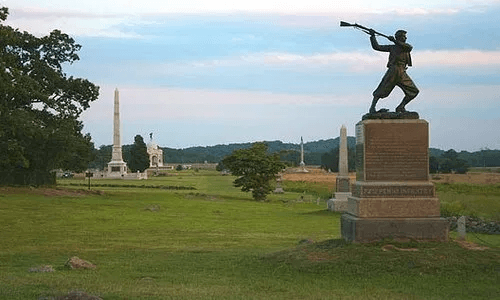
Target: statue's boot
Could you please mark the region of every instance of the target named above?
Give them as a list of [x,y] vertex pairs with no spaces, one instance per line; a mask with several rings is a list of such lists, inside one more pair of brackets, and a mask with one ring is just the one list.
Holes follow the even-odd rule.
[[374,98],[372,102],[371,106],[369,110],[369,113],[372,114],[376,113],[376,105],[378,101],[378,98]]
[[405,108],[406,104],[407,104],[412,100],[410,99],[409,98],[405,96],[402,101],[396,108],[396,112],[401,113],[407,112]]

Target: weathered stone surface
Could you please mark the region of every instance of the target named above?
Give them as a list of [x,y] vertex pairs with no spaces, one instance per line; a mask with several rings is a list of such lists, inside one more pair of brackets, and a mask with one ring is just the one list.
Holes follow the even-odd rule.
[[39,300],[102,300],[102,298],[95,296],[90,295],[83,291],[71,291],[66,295],[54,297],[41,297],[37,299]]
[[411,197],[436,197],[435,188],[432,182],[370,182],[358,181],[353,184],[352,196],[360,198],[377,198],[384,197],[395,198],[402,197],[406,198]]
[[350,180],[349,176],[337,176],[336,179],[336,192],[350,192]]
[[161,208],[162,207],[158,204],[152,204],[147,206],[143,209],[145,210],[153,212],[159,212]]
[[429,143],[428,136],[428,123],[424,120],[366,120],[356,124],[356,159],[357,181],[393,181],[397,182],[406,181],[429,181],[428,152]]
[[276,187],[274,191],[273,192],[273,193],[278,194],[283,194],[284,192],[283,188],[281,187]]
[[348,200],[347,197],[350,196],[350,193],[337,193],[335,194],[336,198],[329,199],[327,202],[327,209],[330,211],[343,212],[347,211],[348,204]]
[[435,197],[429,198],[365,198],[349,197],[347,208],[347,212],[354,216],[364,218],[415,218],[436,217],[440,217],[440,204],[439,199]]
[[347,214],[343,214],[341,218],[341,230],[342,236],[345,240],[357,243],[364,243],[377,241],[386,238],[392,238],[396,240],[406,240],[411,239],[419,241],[440,241],[444,242],[448,240],[449,227],[448,223],[445,219],[439,218],[360,218]]
[[357,180],[352,187],[352,196],[348,198],[347,212],[341,217],[341,230],[344,240],[360,243],[371,242],[386,238],[405,240],[411,239],[433,241],[448,241],[449,223],[446,219],[440,218],[440,203],[436,195],[434,185],[429,181],[428,124],[425,120],[415,119],[394,119],[363,120],[356,125],[356,158]]
[[344,124],[341,128],[340,133],[339,155],[339,176],[344,177],[348,177],[348,156],[347,135],[347,130]]
[[347,130],[344,124],[341,128],[340,133],[339,161],[339,172],[336,178],[336,187],[335,198],[329,200],[328,204],[328,208],[330,211],[343,212],[347,211],[347,203],[348,198],[351,194],[351,187],[350,178],[348,174],[348,158],[347,135]]
[[65,267],[66,266],[72,269],[95,269],[96,267],[97,266],[89,262],[75,256],[71,258],[65,263]]
[[55,272],[55,269],[50,265],[42,265],[37,267],[31,268],[30,267],[29,272],[40,273]]
[[457,224],[458,239],[463,240],[465,240],[466,232],[466,217],[464,216],[462,216],[458,219]]

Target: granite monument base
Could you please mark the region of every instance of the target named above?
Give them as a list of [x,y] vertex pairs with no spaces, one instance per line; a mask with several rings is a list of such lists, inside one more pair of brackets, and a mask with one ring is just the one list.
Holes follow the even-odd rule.
[[341,235],[347,241],[358,243],[372,242],[387,238],[392,238],[397,240],[448,241],[449,226],[448,222],[440,217],[440,203],[436,195],[434,186],[429,179],[429,151],[428,124],[425,120],[417,119],[394,119],[372,120],[360,121],[356,126],[356,161],[357,181],[352,187],[352,196],[348,197],[347,210],[341,219]]
[[352,195],[351,194],[350,192],[336,192],[335,194],[335,198],[329,199],[327,202],[327,209],[330,211],[342,212],[346,212],[348,208],[348,197]]
[[448,241],[449,225],[445,219],[439,217],[435,218],[360,218],[347,214],[343,214],[341,218],[341,233],[343,238],[347,241],[358,243],[364,243],[375,242],[386,238],[390,238],[401,241],[415,240],[420,241],[435,241],[444,242]]

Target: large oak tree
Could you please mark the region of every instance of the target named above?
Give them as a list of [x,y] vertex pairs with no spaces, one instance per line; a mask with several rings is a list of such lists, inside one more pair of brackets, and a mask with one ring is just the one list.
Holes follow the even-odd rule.
[[4,7],[0,9],[0,183],[37,184],[49,183],[49,171],[60,168],[78,171],[84,170],[90,160],[94,148],[90,135],[82,135],[83,124],[78,119],[81,113],[90,106],[91,102],[98,98],[99,88],[87,80],[66,75],[62,68],[64,64],[71,64],[79,59],[77,53],[81,47],[70,37],[59,30],[54,30],[48,36],[38,37],[3,24],[8,15],[8,9]]

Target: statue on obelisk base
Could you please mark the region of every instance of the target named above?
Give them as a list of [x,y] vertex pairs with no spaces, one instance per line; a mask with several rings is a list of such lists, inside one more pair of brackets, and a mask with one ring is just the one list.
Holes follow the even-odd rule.
[[119,99],[119,93],[118,89],[115,89],[114,96],[114,116],[113,123],[113,137],[112,160],[108,164],[107,177],[122,177],[127,174],[127,166],[122,157],[122,152],[120,132],[120,122]]
[[338,211],[343,212],[347,210],[348,197],[351,196],[350,187],[350,180],[348,172],[348,158],[347,135],[347,129],[343,124],[340,130],[339,160],[339,170],[338,174],[336,178],[336,187],[335,198],[329,199],[327,202],[327,209],[331,211]]

